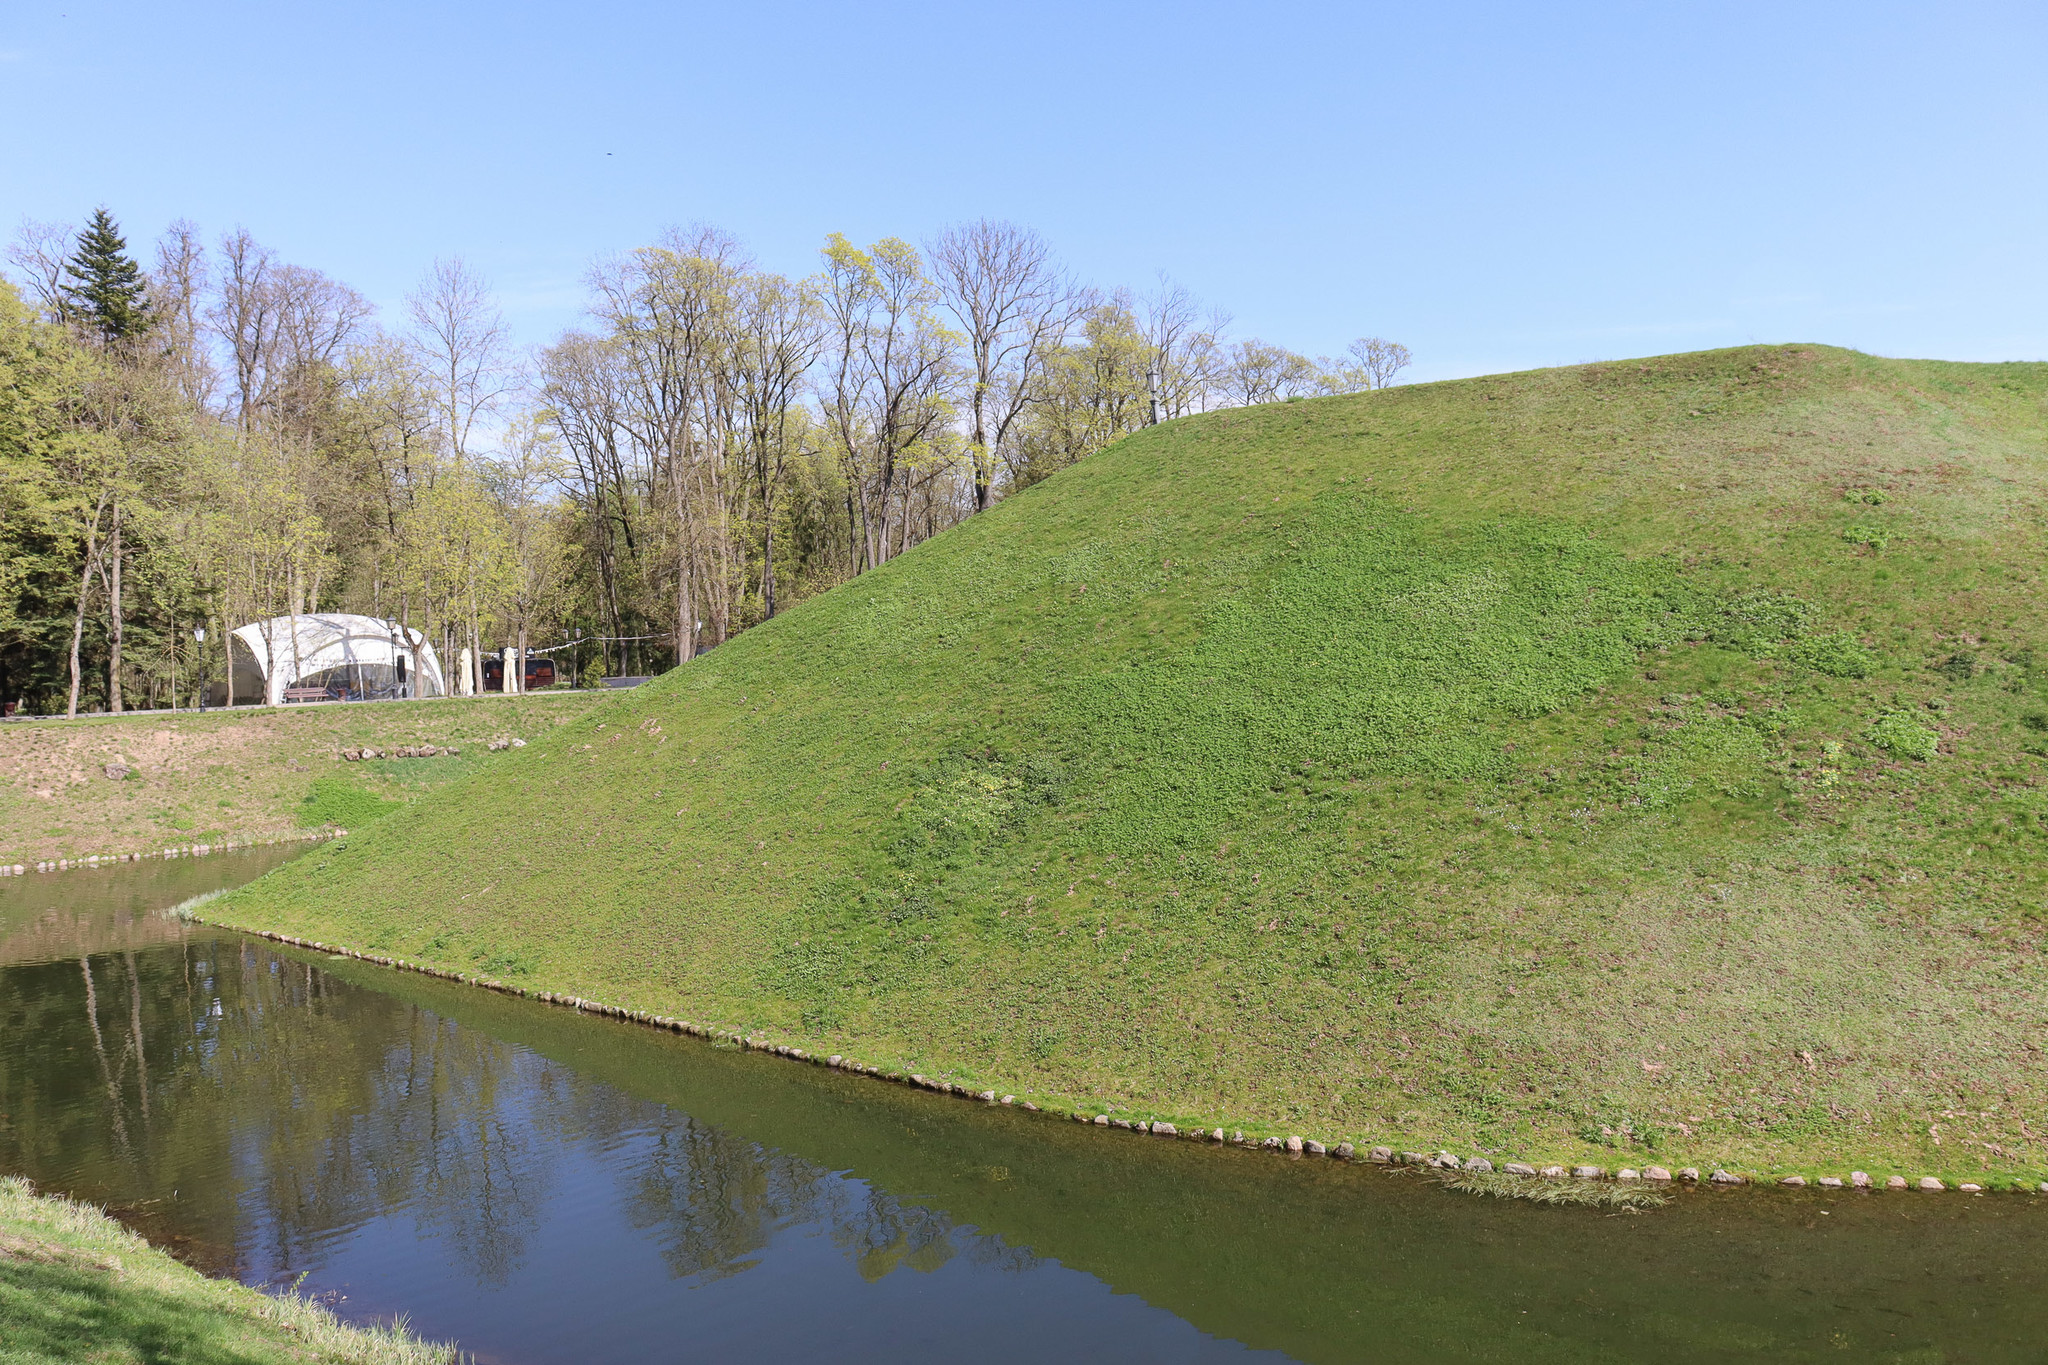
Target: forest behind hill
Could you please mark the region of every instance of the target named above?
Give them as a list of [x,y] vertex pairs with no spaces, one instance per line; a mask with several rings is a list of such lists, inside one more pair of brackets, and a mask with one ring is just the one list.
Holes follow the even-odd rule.
[[1159,417],[1387,385],[1408,362],[1404,347],[1364,337],[1344,357],[1318,361],[1254,339],[1229,340],[1227,316],[1165,282],[1145,296],[1078,282],[1034,232],[988,220],[949,228],[921,247],[891,237],[862,248],[835,234],[802,278],[762,269],[730,235],[695,227],[590,266],[585,324],[532,351],[516,347],[488,283],[459,259],[437,261],[393,318],[341,281],[232,230],[211,241],[193,223],[175,223],[149,252],[133,251],[104,208],[83,227],[30,223],[9,253],[0,306],[0,699],[40,713],[190,704],[197,679],[220,678],[226,631],[249,621],[306,609],[364,612],[421,630],[447,663],[505,645],[560,650],[556,659],[591,675],[654,673],[869,568]]

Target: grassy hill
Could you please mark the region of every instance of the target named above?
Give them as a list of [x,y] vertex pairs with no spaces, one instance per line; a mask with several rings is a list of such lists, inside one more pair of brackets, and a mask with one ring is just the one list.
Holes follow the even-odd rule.
[[1095,1112],[1518,1157],[1828,1170],[1888,1162],[1965,1175],[2048,1167],[2042,938],[2048,651],[2038,599],[2048,468],[2048,366],[1901,362],[1800,345],[1661,357],[1227,411],[1156,427],[508,756],[488,785],[464,780],[216,905],[225,918],[714,1023]]

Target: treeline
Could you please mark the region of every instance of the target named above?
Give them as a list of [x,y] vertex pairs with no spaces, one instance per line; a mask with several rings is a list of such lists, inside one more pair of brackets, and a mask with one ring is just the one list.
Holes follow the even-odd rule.
[[862,248],[835,234],[807,279],[761,270],[736,240],[710,229],[685,231],[592,268],[587,325],[528,355],[516,351],[487,285],[459,261],[437,262],[390,329],[356,291],[234,232],[209,245],[189,222],[171,227],[144,268],[103,209],[81,230],[30,223],[10,253],[0,312],[0,696],[30,712],[191,705],[201,679],[222,679],[228,629],[290,611],[345,610],[398,620],[435,642],[451,675],[462,649],[551,648],[591,673],[656,672],[866,569],[1152,421],[1213,408],[1384,386],[1409,363],[1402,346],[1368,337],[1334,360],[1227,336],[1227,318],[1166,283],[1147,296],[1081,285],[1031,231],[986,220],[945,231],[922,249],[893,238]]

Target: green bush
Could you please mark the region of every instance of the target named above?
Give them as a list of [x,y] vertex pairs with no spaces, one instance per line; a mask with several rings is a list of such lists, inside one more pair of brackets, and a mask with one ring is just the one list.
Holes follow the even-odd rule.
[[1843,531],[1843,539],[1853,544],[1864,545],[1880,551],[1886,548],[1889,542],[1889,532],[1885,528],[1866,524],[1856,524]]
[[1954,682],[1966,682],[1976,675],[1977,669],[1976,655],[1968,650],[1952,654],[1933,666],[1933,670]]
[[1935,732],[1919,724],[1911,712],[1903,710],[1891,710],[1877,717],[1865,731],[1865,737],[1876,746],[1900,757],[1908,757],[1925,761],[1935,757],[1939,737]]
[[1876,662],[1874,654],[1849,631],[1836,631],[1799,641],[1787,651],[1787,657],[1792,661],[1830,676],[1845,678],[1865,678],[1870,676]]
[[1767,652],[1781,641],[1802,636],[1818,613],[1818,608],[1794,595],[1771,590],[1756,590],[1736,595],[1721,608],[1721,619],[1711,634],[1715,640],[1753,654]]

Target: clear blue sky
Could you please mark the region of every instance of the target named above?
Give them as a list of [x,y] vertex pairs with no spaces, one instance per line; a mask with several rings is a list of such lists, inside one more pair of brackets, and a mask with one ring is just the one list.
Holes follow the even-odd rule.
[[1814,340],[1890,354],[1992,359],[2048,357],[2048,4],[2008,3],[1115,4],[561,3],[103,3],[9,0],[0,24],[0,229],[23,217],[75,220],[105,201],[137,242],[184,215],[213,233],[234,226],[393,307],[436,255],[461,254],[497,282],[521,339],[539,343],[576,318],[587,261],[649,240],[665,225],[702,219],[736,233],[772,268],[805,273],[827,232],[920,239],[946,222],[989,214],[1037,227],[1086,279],[1143,286],[1161,270],[1236,316],[1235,332],[1325,353],[1366,332],[1408,342],[1423,379],[1757,341]]

